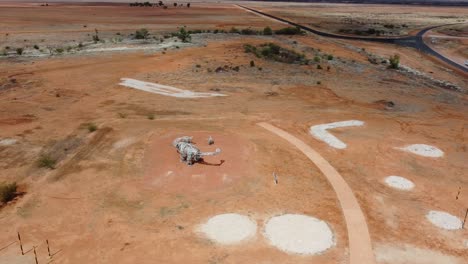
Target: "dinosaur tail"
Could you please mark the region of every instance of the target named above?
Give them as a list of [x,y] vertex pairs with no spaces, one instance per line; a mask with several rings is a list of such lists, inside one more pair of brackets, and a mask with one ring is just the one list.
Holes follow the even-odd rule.
[[221,154],[221,149],[217,148],[214,152],[204,152],[200,153],[200,156],[214,156],[219,154],[220,152]]

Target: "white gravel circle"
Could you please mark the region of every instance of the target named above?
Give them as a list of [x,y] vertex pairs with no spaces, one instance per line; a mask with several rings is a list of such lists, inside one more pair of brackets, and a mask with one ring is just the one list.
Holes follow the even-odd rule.
[[201,230],[209,239],[221,244],[228,245],[232,244],[236,244],[255,236],[257,229],[257,224],[248,217],[243,215],[232,213],[224,214],[217,215],[209,219],[206,223],[201,226]]
[[294,214],[284,214],[286,215],[276,216],[268,220],[265,226],[265,237],[269,240],[270,244],[278,248],[283,251],[290,253],[303,254],[311,255],[320,253],[335,245],[333,233],[327,223],[316,218],[304,215]]
[[385,178],[385,183],[389,186],[397,189],[404,190],[409,190],[413,189],[415,185],[414,184],[413,182],[403,177],[399,176],[389,176]]
[[434,146],[423,144],[411,144],[413,145],[409,145],[402,148],[397,148],[399,149],[408,152],[418,155],[426,157],[431,157],[436,158],[444,156],[444,152],[438,148]]
[[436,226],[440,228],[450,230],[454,230],[461,229],[462,227],[462,221],[457,217],[450,214],[446,212],[440,211],[430,211],[426,216],[429,221]]

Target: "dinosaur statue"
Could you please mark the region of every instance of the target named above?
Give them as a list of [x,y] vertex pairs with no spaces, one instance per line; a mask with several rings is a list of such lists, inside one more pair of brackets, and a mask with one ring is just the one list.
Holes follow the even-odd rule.
[[201,152],[192,142],[192,137],[186,136],[182,136],[184,137],[177,138],[173,141],[173,145],[177,150],[180,155],[180,159],[184,162],[189,165],[193,165],[194,163],[199,161],[205,156],[211,156],[218,155],[221,151],[222,150],[218,148],[213,152]]

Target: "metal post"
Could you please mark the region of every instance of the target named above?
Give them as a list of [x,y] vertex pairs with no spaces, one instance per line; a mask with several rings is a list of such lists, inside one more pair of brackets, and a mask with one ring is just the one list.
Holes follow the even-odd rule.
[[51,257],[50,249],[48,240],[46,238],[46,241],[48,252],[49,257]]
[[19,232],[17,232],[20,246],[21,252],[23,256],[24,254],[21,238]]
[[462,226],[462,230],[464,228],[466,221],[468,213],[468,209],[467,207],[464,219]]
[[33,247],[35,259],[36,264],[38,264],[38,262],[36,250],[36,246]]

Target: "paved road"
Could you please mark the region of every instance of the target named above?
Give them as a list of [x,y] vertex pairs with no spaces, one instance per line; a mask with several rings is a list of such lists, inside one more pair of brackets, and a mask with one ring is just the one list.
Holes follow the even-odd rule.
[[350,264],[374,264],[375,262],[370,235],[368,229],[366,219],[352,190],[335,168],[316,151],[299,139],[281,129],[266,123],[259,123],[258,125],[288,141],[306,155],[319,169],[327,179],[335,191],[344,215],[348,234],[348,242],[350,258]]
[[444,26],[453,25],[449,24],[429,27],[422,30],[418,32],[416,36],[396,37],[381,38],[367,37],[352,36],[340,35],[319,31],[315,29],[305,26],[296,23],[273,15],[244,6],[238,5],[240,7],[244,9],[278,21],[292,25],[300,28],[304,30],[320,36],[334,38],[338,39],[355,40],[367,41],[385,43],[395,44],[407,47],[415,48],[424,53],[434,56],[448,64],[452,66],[465,72],[468,72],[468,68],[444,56],[424,43],[423,39],[423,35],[428,31],[435,28]]

